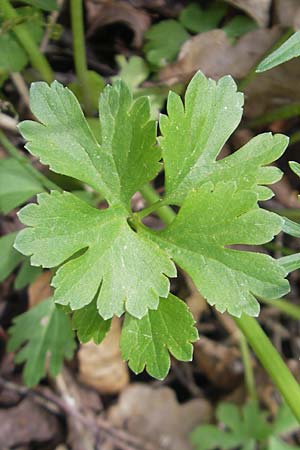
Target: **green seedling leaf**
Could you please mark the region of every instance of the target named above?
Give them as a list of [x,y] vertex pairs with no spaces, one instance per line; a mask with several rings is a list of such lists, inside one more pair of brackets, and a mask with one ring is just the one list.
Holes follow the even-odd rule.
[[161,67],[174,60],[176,57],[182,45],[190,36],[182,25],[175,20],[166,20],[158,23],[150,27],[150,28],[144,35],[146,42],[143,49],[148,61],[155,66]]
[[191,440],[197,450],[214,450],[219,449],[226,450],[230,450],[234,448],[239,448],[242,450],[255,450],[257,441],[263,441],[271,435],[272,431],[272,427],[267,421],[266,414],[260,411],[256,403],[249,403],[245,405],[241,412],[236,405],[228,403],[221,403],[217,409],[217,418],[220,426],[208,425],[203,425],[198,427],[191,435]]
[[211,6],[204,10],[197,3],[193,3],[184,8],[181,13],[179,19],[183,26],[190,31],[194,33],[198,33],[205,32],[217,28],[220,22],[226,13],[227,9],[227,5],[225,3],[215,2]]
[[15,208],[21,205],[36,194],[45,190],[42,186],[19,162],[12,158],[8,158],[0,160],[0,213],[6,214]]
[[215,183],[221,180],[227,181],[234,180],[239,189],[255,190],[259,195],[259,200],[265,200],[273,196],[271,189],[261,185],[273,183],[281,178],[281,172],[275,167],[263,167],[281,156],[288,144],[288,138],[280,134],[273,136],[269,133],[262,134],[254,138],[238,151],[226,158],[216,161],[218,155],[226,141],[239,124],[242,113],[243,97],[241,93],[236,92],[236,84],[230,76],[223,77],[217,83],[198,72],[189,84],[185,96],[185,106],[177,94],[170,92],[167,107],[168,115],[161,115],[160,122],[160,127],[162,135],[159,139],[161,145],[165,167],[166,187],[166,201],[172,204],[181,204],[187,194],[193,189],[208,181]]
[[[28,56],[27,54],[15,36],[11,28],[7,24],[7,29],[4,27],[5,23],[2,19],[0,10],[0,26],[3,30],[0,34],[0,70],[6,72],[19,72],[24,69],[28,62]],[[33,8],[29,7],[23,7],[17,9],[20,19],[35,42],[39,43],[43,35],[42,18],[40,12]]]
[[[266,186],[280,179],[282,173],[275,167],[265,167],[281,155],[287,145],[287,137],[267,133],[253,139],[241,149],[223,160],[216,160],[223,145],[240,121],[243,101],[231,77],[223,77],[217,84],[199,72],[188,86],[184,104],[176,93],[170,93],[168,104],[168,115],[162,117],[160,142],[165,166],[166,182],[166,195],[157,207],[167,204],[180,206],[178,217],[162,231],[149,230],[141,221],[142,214],[132,212],[130,206],[131,196],[159,173],[161,153],[156,141],[156,125],[150,118],[149,101],[144,98],[134,99],[122,80],[104,88],[99,101],[101,140],[94,136],[73,93],[55,81],[50,87],[44,83],[35,83],[31,89],[31,107],[39,122],[25,121],[20,126],[30,152],[59,173],[70,176],[87,184],[108,201],[108,208],[100,210],[70,193],[54,191],[38,195],[38,204],[31,204],[21,210],[19,218],[27,227],[16,236],[15,248],[31,259],[31,265],[57,269],[51,284],[55,287],[54,301],[75,311],[73,324],[82,340],[102,341],[112,316],[127,313],[122,340],[123,355],[137,373],[145,368],[160,379],[169,369],[168,348],[175,356],[185,360],[191,357],[191,343],[195,337],[187,310],[180,315],[182,322],[172,330],[169,319],[175,324],[175,312],[186,307],[169,295],[169,278],[176,275],[175,262],[188,272],[204,297],[221,311],[227,310],[238,317],[243,313],[258,315],[259,307],[255,297],[270,298],[283,296],[289,289],[285,266],[269,256],[232,247],[236,245],[261,245],[271,240],[284,227],[284,218],[259,208],[258,201],[272,197],[272,191]],[[146,345],[141,357],[130,349]],[[177,328],[184,340],[178,338]]]
[[10,274],[20,263],[24,259],[23,255],[22,255],[13,248],[13,244],[15,240],[17,233],[10,233],[0,238],[0,282],[4,281]]
[[259,304],[254,296],[276,298],[283,295],[289,291],[289,283],[284,279],[286,272],[274,259],[262,254],[237,250],[228,247],[236,244],[259,245],[271,240],[282,229],[283,219],[276,214],[257,208],[257,196],[254,192],[238,189],[235,182],[222,182],[215,185],[209,182],[205,184],[198,190],[192,191],[187,197],[173,223],[163,231],[153,234],[154,239],[171,256],[174,261],[188,273],[203,296],[221,312],[227,311],[231,314],[239,317],[243,312],[252,316],[259,315]]
[[53,11],[57,9],[58,8],[56,0],[21,0],[23,4],[24,3],[27,3],[25,4],[31,5],[39,9],[46,11]]
[[102,140],[101,145],[96,139],[91,130],[73,93],[58,82],[53,82],[50,88],[45,82],[33,83],[30,92],[30,102],[32,111],[41,123],[30,121],[22,122],[19,127],[25,139],[29,141],[26,147],[31,153],[37,156],[55,172],[70,176],[90,185],[97,191],[103,194],[110,204],[118,204],[122,201],[128,208],[131,196],[142,186],[156,175],[160,167],[159,163],[160,153],[158,149],[154,147],[155,141],[156,126],[155,122],[150,120],[150,111],[149,100],[145,97],[133,101],[131,93],[124,83],[118,81],[113,87],[107,86],[100,97],[99,106],[101,132]]
[[158,379],[164,379],[168,372],[170,367],[170,357],[168,351],[176,358],[182,361],[191,361],[193,352],[193,348],[192,343],[198,339],[198,334],[194,324],[194,319],[186,304],[176,297],[170,294],[168,299],[161,299],[157,310],[151,311],[140,320],[126,314],[125,322],[123,326],[121,338],[121,352],[124,359],[129,361],[129,366],[136,374],[142,372],[145,367],[150,375]]
[[125,310],[139,319],[146,314],[148,308],[156,310],[160,297],[167,297],[169,290],[169,282],[165,276],[176,276],[176,270],[169,258],[159,247],[148,239],[140,236],[131,229],[122,208],[112,207],[102,211],[96,209],[69,193],[54,191],[50,194],[39,194],[37,206],[33,204],[23,208],[19,215],[20,220],[29,227],[19,233],[14,246],[21,252],[31,257],[31,264],[50,268],[60,265],[78,252],[88,248],[84,253],[69,261],[59,268],[52,282],[55,289],[54,301],[63,305],[70,305],[72,310],[80,309],[91,303],[97,294],[97,307],[100,314],[105,320],[115,315],[120,316]]
[[73,317],[72,324],[73,330],[77,330],[77,335],[81,343],[85,343],[91,340],[93,340],[96,344],[100,344],[105,337],[109,330],[111,325],[111,319],[105,320],[100,316],[97,310],[97,304],[95,300],[87,306],[81,309],[74,312]]
[[237,15],[239,16],[236,16],[227,23],[223,28],[223,29],[229,38],[233,41],[239,37],[240,37],[245,34],[258,28],[258,26],[256,22],[252,19],[246,16],[242,15]]
[[294,58],[300,56],[300,31],[298,31],[295,33],[277,49],[265,58],[257,67],[256,72],[263,72],[269,70]]
[[45,376],[47,371],[54,377],[59,373],[64,358],[68,359],[72,357],[74,351],[75,345],[73,334],[69,318],[64,312],[57,308],[52,299],[52,298],[43,301],[33,308],[14,319],[14,323],[9,330],[10,338],[8,345],[8,351],[18,351],[15,359],[17,363],[25,363],[24,373],[23,371],[24,380],[27,386],[35,386]]
[[[87,83],[88,83],[91,100],[92,107],[96,110],[98,109],[98,101],[100,93],[102,92],[105,86],[105,80],[97,73],[95,71],[89,70],[86,75],[87,77]],[[71,82],[68,86],[71,91],[75,94],[80,104],[84,104],[84,94],[82,90],[82,85],[78,82]]]
[[150,113],[152,119],[157,119],[168,95],[168,88],[162,85],[147,87],[142,87],[140,86],[148,77],[150,73],[149,67],[141,57],[135,56],[130,57],[127,61],[123,55],[117,55],[116,60],[120,68],[119,74],[112,78],[115,80],[120,79],[126,83],[133,91],[134,98],[138,98],[142,96],[148,96],[150,101]]
[[130,88],[134,91],[138,88],[140,84],[144,82],[148,77],[150,73],[150,70],[144,59],[138,56],[132,56],[127,60],[124,55],[117,55],[116,60],[120,70],[117,76],[113,77],[114,80],[120,79]]

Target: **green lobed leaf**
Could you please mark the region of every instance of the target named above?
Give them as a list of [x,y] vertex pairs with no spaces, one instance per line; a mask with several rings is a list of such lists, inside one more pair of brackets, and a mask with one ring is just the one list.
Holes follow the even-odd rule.
[[255,450],[257,442],[263,442],[272,434],[272,426],[267,422],[265,413],[260,411],[255,402],[250,402],[243,406],[242,411],[234,404],[224,402],[219,404],[217,408],[217,417],[219,426],[211,425],[202,425],[195,429],[191,435],[191,440],[197,449],[206,450],[215,450],[219,449],[226,450],[231,450],[234,448],[240,448],[243,450]]
[[285,277],[287,272],[277,261],[266,255],[248,251],[243,251],[227,247],[238,244],[259,245],[274,239],[272,238],[282,230],[283,220],[280,216],[262,209],[257,208],[257,193],[239,189],[234,181],[218,183],[214,186],[211,182],[204,184],[197,190],[193,190],[187,197],[174,221],[165,230],[158,232],[152,232],[153,239],[171,256],[173,260],[191,276],[197,288],[210,304],[215,306],[221,313],[226,310],[231,314],[239,317],[244,313],[254,316],[259,314],[259,304],[254,296],[273,298],[282,296],[289,291],[289,284]]
[[120,346],[123,359],[128,360],[129,366],[135,373],[139,373],[143,371],[145,366],[148,373],[152,376],[158,379],[164,379],[168,372],[170,367],[170,357],[168,351],[176,358],[183,361],[191,361],[193,352],[193,348],[192,343],[198,339],[198,333],[194,325],[194,319],[186,304],[171,293],[167,299],[161,299],[157,310],[148,312],[143,318],[139,320],[126,313],[125,321],[122,330]]
[[148,61],[155,66],[161,67],[174,60],[176,57],[182,45],[190,36],[182,25],[175,20],[171,19],[169,20],[164,20],[151,26],[144,35],[146,42],[143,49]]
[[20,220],[29,227],[19,232],[14,247],[24,254],[31,257],[31,264],[50,268],[60,265],[80,251],[82,252],[59,268],[51,284],[56,288],[54,298],[57,303],[70,306],[73,310],[82,308],[92,302],[97,293],[97,310],[105,320],[115,315],[120,316],[125,310],[135,317],[142,318],[146,313],[148,308],[156,310],[160,297],[167,297],[169,290],[169,282],[166,276],[176,276],[176,269],[168,256],[155,244],[148,239],[135,233],[128,224],[126,215],[122,207],[112,207],[102,211],[94,208],[70,193],[53,191],[50,195],[45,193],[38,196],[38,205],[30,204],[19,213]]
[[134,55],[127,60],[124,55],[116,55],[116,61],[120,69],[120,70],[117,76],[112,78],[116,80],[119,79],[123,80],[126,85],[134,91],[141,83],[147,79],[150,73],[150,70],[147,64],[143,58]]
[[24,257],[13,248],[13,244],[15,240],[17,233],[10,233],[0,238],[0,282],[6,279],[10,274],[19,264],[24,258]]
[[277,49],[265,58],[257,67],[256,72],[263,72],[269,70],[294,58],[300,56],[300,31],[297,31],[288,39]]
[[32,111],[41,123],[30,121],[23,121],[19,127],[24,138],[29,141],[26,147],[32,154],[39,157],[44,164],[48,164],[53,171],[76,178],[89,185],[99,192],[103,194],[110,204],[118,204],[122,202],[128,207],[131,196],[144,184],[156,175],[160,167],[159,163],[160,153],[154,146],[156,138],[156,123],[150,120],[150,110],[149,101],[145,96],[133,101],[130,91],[122,81],[117,81],[113,87],[107,85],[100,97],[99,104],[100,121],[102,141],[100,145],[92,132],[73,93],[55,80],[50,87],[44,82],[33,83],[30,92],[30,103]]
[[223,29],[227,35],[231,40],[235,40],[236,38],[240,37],[245,34],[258,28],[257,24],[254,20],[249,17],[242,15],[237,15],[228,22],[223,28]]
[[71,358],[74,352],[75,344],[70,322],[68,316],[61,310],[56,307],[52,298],[43,301],[28,311],[16,317],[12,326],[9,330],[10,337],[8,345],[8,351],[18,351],[15,359],[17,363],[25,363],[23,374],[26,385],[30,387],[36,385],[45,376],[47,371],[54,377],[59,373],[64,358]]
[[0,213],[6,214],[15,208],[19,206],[38,193],[44,190],[42,185],[16,160],[12,158],[6,158],[1,160],[0,161]]
[[207,9],[202,9],[198,4],[194,3],[190,4],[182,10],[179,19],[182,24],[190,31],[194,33],[198,33],[205,32],[217,28],[220,22],[226,13],[227,7],[225,3],[213,2]]
[[213,80],[207,78],[199,71],[193,78],[188,87],[185,96],[185,106],[177,94],[170,92],[167,106],[168,116],[161,114],[160,127],[162,135],[159,139],[161,145],[165,168],[166,186],[166,202],[180,205],[190,190],[197,188],[207,181],[217,182],[221,180],[227,181],[234,180],[239,188],[244,189],[256,190],[259,194],[259,200],[266,200],[273,195],[270,189],[261,185],[273,183],[281,178],[281,172],[275,167],[263,167],[281,156],[288,144],[288,137],[278,134],[274,136],[270,133],[265,133],[254,138],[245,145],[238,151],[228,157],[218,161],[216,159],[226,141],[239,124],[242,113],[243,97],[241,93],[236,92],[236,84],[230,76],[223,77],[217,83]]
[[73,330],[76,330],[79,339],[81,343],[85,343],[91,340],[93,340],[96,344],[100,344],[105,337],[109,330],[111,325],[111,319],[105,320],[100,316],[97,310],[97,304],[95,300],[87,306],[79,310],[75,311],[73,315],[72,324]]

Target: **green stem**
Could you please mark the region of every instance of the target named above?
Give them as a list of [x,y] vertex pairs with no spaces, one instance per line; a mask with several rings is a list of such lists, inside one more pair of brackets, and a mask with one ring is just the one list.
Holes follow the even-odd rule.
[[[39,72],[41,76],[46,82],[51,83],[54,79],[54,74],[47,60],[44,55],[40,52],[39,48],[34,40],[28,31],[27,27],[23,24],[20,24],[13,26],[13,31],[21,45],[25,50],[33,67]],[[0,0],[0,8],[2,15],[5,20],[9,20],[16,21],[19,17],[18,13],[11,5],[9,0]]]
[[30,161],[18,151],[18,150],[7,138],[4,133],[0,129],[0,142],[9,154],[16,160],[40,183],[48,190],[61,190],[61,188],[50,180],[31,165]]
[[261,363],[266,370],[293,412],[298,421],[300,422],[300,387],[277,351],[274,347],[269,339],[255,319],[243,314],[241,318],[235,318],[236,323],[253,349]]
[[245,382],[248,394],[251,400],[256,401],[257,401],[257,394],[255,385],[255,381],[252,364],[250,351],[249,348],[247,341],[243,333],[239,333],[239,341],[242,358],[244,367],[245,377]]
[[86,114],[90,115],[93,113],[93,109],[90,96],[90,91],[88,77],[87,63],[86,59],[85,40],[84,33],[83,10],[83,4],[82,0],[71,0],[70,4],[71,12],[71,17],[73,40],[74,61],[76,73],[82,92],[85,105]]
[[[176,216],[176,214],[172,209],[171,207],[165,205],[160,207],[157,209],[157,205],[159,205],[159,203],[163,201],[156,191],[151,185],[148,184],[143,186],[144,187],[140,189],[140,191],[142,195],[150,206],[151,207],[146,209],[141,212],[148,210],[147,209],[151,211],[153,204],[155,204],[156,213],[166,225],[168,225],[173,221]],[[145,215],[141,216],[144,217]]]

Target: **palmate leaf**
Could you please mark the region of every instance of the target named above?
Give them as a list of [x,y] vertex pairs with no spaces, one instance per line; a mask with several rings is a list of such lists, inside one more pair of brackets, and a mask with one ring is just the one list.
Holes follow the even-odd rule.
[[[137,373],[145,368],[158,379],[165,375],[169,367],[168,348],[176,357],[186,360],[191,358],[191,343],[196,337],[191,317],[186,307],[169,294],[169,278],[176,275],[175,262],[190,274],[203,296],[221,311],[227,310],[238,317],[243,313],[257,315],[260,308],[254,296],[279,297],[289,290],[285,267],[268,256],[231,247],[236,244],[259,245],[269,241],[282,229],[284,221],[275,214],[259,209],[258,200],[269,198],[273,192],[264,185],[278,180],[282,173],[274,167],[264,167],[283,154],[288,139],[280,135],[264,134],[255,138],[234,154],[220,161],[216,161],[220,149],[239,123],[242,110],[242,95],[236,92],[236,85],[229,76],[216,83],[198,72],[187,88],[184,107],[180,97],[171,92],[168,103],[168,116],[162,116],[160,141],[166,171],[166,194],[163,202],[181,206],[177,218],[164,230],[157,232],[146,228],[130,209],[130,197],[159,171],[160,148],[156,146],[155,123],[149,119],[149,102],[144,97],[134,101],[127,87],[120,81],[104,89],[99,102],[101,134],[101,143],[95,138],[73,94],[56,82],[49,86],[44,83],[35,83],[31,89],[31,107],[41,123],[26,121],[19,127],[28,141],[27,148],[55,171],[77,178],[103,194],[110,206],[106,209],[99,210],[66,191],[38,195],[38,204],[27,205],[18,216],[27,227],[18,234],[15,247],[24,254],[30,256],[33,265],[51,268],[59,266],[51,284],[56,288],[54,298],[57,303],[69,306],[74,312],[73,325],[83,342],[92,339],[100,343],[109,327],[109,320],[115,315],[127,314],[121,344],[123,355]],[[179,321],[173,329],[176,313]],[[137,355],[136,348],[144,349]]]
[[25,383],[29,386],[35,386],[46,373],[48,367],[49,372],[52,376],[56,376],[59,372],[64,358],[71,358],[75,347],[75,343],[69,319],[66,314],[55,306],[52,298],[43,301],[33,308],[14,319],[14,324],[9,330],[10,338],[8,346],[8,351],[14,351],[19,350],[16,357],[16,362],[21,363],[25,362],[25,368],[23,374]]
[[192,359],[193,347],[191,343],[197,340],[198,336],[197,330],[194,326],[194,320],[192,315],[189,311],[187,305],[176,297],[170,294],[168,299],[161,299],[157,310],[151,311],[140,320],[126,314],[125,322],[123,326],[120,345],[123,358],[129,361],[129,367],[136,373],[141,373],[146,366],[148,374],[156,378],[163,379],[167,374],[170,367],[170,357],[168,351],[169,350],[173,356],[182,361],[189,361]]
[[115,315],[120,316],[125,310],[134,316],[140,318],[146,314],[148,308],[157,309],[159,297],[167,297],[169,290],[169,281],[165,276],[176,276],[176,268],[167,255],[154,243],[133,231],[128,224],[122,208],[113,207],[100,211],[90,206],[70,193],[54,191],[50,194],[39,194],[38,205],[28,205],[18,214],[22,222],[30,227],[20,232],[14,246],[25,255],[32,255],[31,264],[50,268],[58,266],[79,251],[88,248],[83,254],[72,259],[59,268],[51,284],[56,288],[54,298],[57,303],[68,305],[74,310],[79,309],[90,303],[97,294],[97,309],[105,320]]

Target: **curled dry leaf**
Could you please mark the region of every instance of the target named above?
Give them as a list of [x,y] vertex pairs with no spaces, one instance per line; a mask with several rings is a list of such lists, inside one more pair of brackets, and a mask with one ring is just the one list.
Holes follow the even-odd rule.
[[186,82],[193,76],[196,71],[200,69],[208,76],[217,79],[224,75],[229,74],[238,79],[243,78],[280,36],[280,31],[278,27],[274,27],[271,29],[259,29],[251,31],[240,38],[235,45],[232,45],[225,32],[221,29],[213,30],[199,34],[186,41],[182,47],[176,62],[166,67],[160,73],[160,79],[170,84],[178,82]]
[[147,13],[141,9],[137,9],[129,3],[126,3],[122,1],[92,0],[86,0],[88,28],[88,36],[93,35],[96,30],[104,26],[115,23],[125,23],[133,32],[134,36],[133,41],[133,45],[138,48],[142,46],[143,40],[143,35],[150,25],[151,21]]
[[101,344],[97,345],[92,342],[86,344],[82,344],[78,353],[79,363],[79,375],[82,382],[96,389],[101,393],[111,394],[121,392],[129,382],[129,375],[127,365],[122,359],[120,352],[119,345],[121,327],[119,318],[114,318],[112,322],[111,328],[107,335]]
[[261,26],[267,26],[269,21],[270,9],[272,1],[270,0],[225,0],[226,2],[231,4],[236,7],[244,11],[248,14]]
[[134,435],[138,435],[146,440],[151,442],[158,448],[168,450],[191,450],[191,446],[188,439],[189,433],[199,424],[209,422],[212,417],[212,408],[209,402],[203,399],[195,399],[183,404],[179,404],[176,398],[174,391],[167,387],[154,388],[148,384],[136,383],[132,383],[121,395],[117,405],[111,407],[108,414],[110,422],[117,427],[125,427]]

